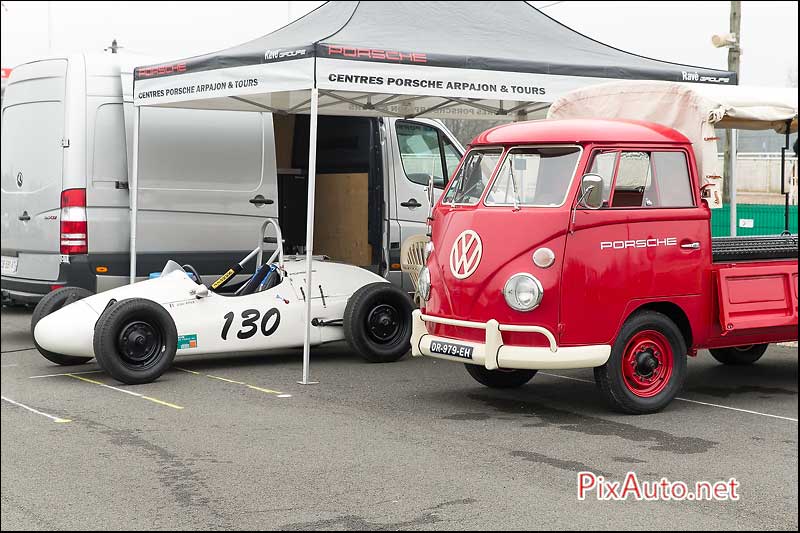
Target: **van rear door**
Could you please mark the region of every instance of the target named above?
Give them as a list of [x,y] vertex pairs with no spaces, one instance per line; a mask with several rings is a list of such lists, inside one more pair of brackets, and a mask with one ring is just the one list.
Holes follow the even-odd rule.
[[15,69],[4,95],[2,113],[2,221],[2,276],[37,280],[58,280],[60,263],[59,215],[62,187],[63,147],[65,116],[65,86],[67,67],[67,60],[49,60],[25,64]]

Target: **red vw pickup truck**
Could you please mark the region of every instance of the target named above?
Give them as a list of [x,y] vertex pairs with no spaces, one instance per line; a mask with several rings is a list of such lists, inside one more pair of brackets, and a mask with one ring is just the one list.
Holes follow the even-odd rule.
[[703,201],[691,142],[680,132],[658,124],[621,120],[551,120],[499,126],[476,137],[449,186],[432,213],[431,240],[425,251],[426,263],[418,279],[422,306],[413,316],[412,353],[462,363],[477,381],[489,387],[507,388],[523,386],[541,369],[593,368],[600,391],[615,408],[630,413],[648,413],[662,409],[675,397],[687,376],[687,357],[706,347],[723,364],[748,364],[762,356],[768,344],[798,339],[798,236],[711,238],[709,206]]

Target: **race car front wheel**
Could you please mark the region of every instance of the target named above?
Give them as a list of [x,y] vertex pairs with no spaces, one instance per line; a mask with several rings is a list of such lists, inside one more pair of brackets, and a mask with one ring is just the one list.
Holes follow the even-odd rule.
[[400,289],[390,283],[379,282],[366,285],[357,290],[348,301],[345,311],[343,322],[345,337],[349,345],[369,362],[394,362],[403,357],[410,349],[412,303],[408,295]]
[[94,294],[90,291],[86,289],[78,287],[64,287],[49,293],[40,300],[34,309],[31,320],[31,332],[34,344],[39,352],[47,359],[54,363],[61,365],[75,365],[84,364],[91,360],[91,358],[66,355],[48,351],[39,346],[35,339],[34,331],[37,324],[44,317],[70,304]]
[[95,326],[94,351],[97,360],[103,370],[119,381],[128,384],[149,383],[159,378],[172,364],[177,348],[177,332],[174,322],[168,312],[160,305],[150,300],[137,298],[120,301],[108,307],[103,313]]

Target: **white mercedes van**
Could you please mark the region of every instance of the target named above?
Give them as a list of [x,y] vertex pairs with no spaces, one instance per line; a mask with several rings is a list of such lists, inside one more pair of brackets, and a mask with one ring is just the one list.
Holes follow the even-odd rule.
[[[32,304],[50,291],[68,284],[99,292],[128,282],[130,219],[128,184],[132,143],[131,70],[136,62],[117,54],[84,54],[29,62],[13,69],[2,104],[2,302]],[[305,230],[309,117],[164,108],[143,108],[141,117],[137,277],[142,278],[160,270],[169,258],[193,265],[205,279],[218,276],[249,250],[263,217],[279,217],[288,254],[305,251]],[[317,202],[314,252],[373,270],[403,286],[408,284],[399,271],[400,243],[409,236],[424,231],[428,208],[426,189],[430,173],[441,189],[457,165],[464,148],[438,120],[321,116],[318,131]]]

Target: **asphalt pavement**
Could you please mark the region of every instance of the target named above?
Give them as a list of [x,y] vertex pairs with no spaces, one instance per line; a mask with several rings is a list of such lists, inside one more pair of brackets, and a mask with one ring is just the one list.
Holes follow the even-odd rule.
[[[33,347],[29,330],[30,310],[2,309],[2,529],[112,529],[448,530],[563,529],[798,529],[798,354],[796,346],[772,346],[759,363],[747,368],[723,367],[704,352],[690,362],[689,380],[678,401],[654,416],[629,416],[610,412],[592,383],[592,371],[541,372],[529,385],[514,391],[489,390],[474,382],[460,365],[428,359],[405,359],[395,364],[365,364],[342,343],[312,350],[312,376],[320,384],[301,386],[301,350],[249,355],[178,358],[174,369],[152,384],[125,387],[100,371],[95,363],[59,368],[41,357]],[[599,501],[594,494],[577,499],[577,474],[585,470],[619,482],[631,471],[641,480],[724,481],[735,478],[739,484],[739,501]]]

